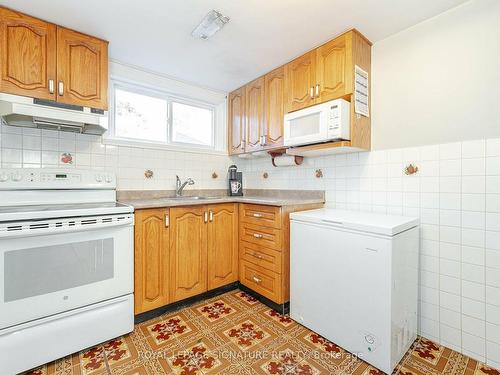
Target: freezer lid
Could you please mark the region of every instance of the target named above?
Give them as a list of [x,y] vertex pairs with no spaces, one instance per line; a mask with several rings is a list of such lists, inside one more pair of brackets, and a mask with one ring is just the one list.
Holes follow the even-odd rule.
[[342,228],[385,235],[392,236],[419,225],[419,219],[414,217],[409,217],[354,211],[333,209],[324,208],[315,210],[291,213],[290,218],[292,222],[307,222],[328,225],[338,228]]

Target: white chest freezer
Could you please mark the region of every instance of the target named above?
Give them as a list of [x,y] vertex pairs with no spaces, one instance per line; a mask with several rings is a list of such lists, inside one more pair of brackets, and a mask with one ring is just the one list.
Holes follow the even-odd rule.
[[323,336],[381,370],[390,374],[416,338],[417,328],[419,220],[415,218],[330,209],[291,213],[290,314],[293,319]]

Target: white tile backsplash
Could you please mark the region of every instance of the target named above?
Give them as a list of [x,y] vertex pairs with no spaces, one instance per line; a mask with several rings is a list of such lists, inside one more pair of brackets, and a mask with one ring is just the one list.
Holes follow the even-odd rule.
[[[475,140],[414,148],[386,150],[306,159],[303,166],[278,169],[271,167],[269,159],[256,159],[239,162],[245,171],[245,186],[249,188],[268,187],[286,189],[325,189],[329,206],[338,208],[419,216],[422,224],[420,266],[420,298],[422,302],[420,320],[420,334],[484,360],[500,362],[492,345],[488,351],[488,344],[494,338],[485,339],[489,329],[500,346],[500,256],[500,143],[500,139]],[[416,176],[405,176],[403,169],[409,162],[420,168]],[[313,174],[318,167],[322,168],[326,178],[316,179]],[[268,180],[262,179],[262,173],[268,171]],[[359,182],[349,184],[347,179]]]

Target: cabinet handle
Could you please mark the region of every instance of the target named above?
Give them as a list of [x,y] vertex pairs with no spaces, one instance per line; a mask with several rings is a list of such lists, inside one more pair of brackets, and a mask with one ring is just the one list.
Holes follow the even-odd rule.
[[260,284],[262,281],[263,280],[254,275],[252,278],[253,280],[254,281],[258,284]]
[[316,84],[316,94],[315,92],[317,98],[318,96],[319,98],[319,91],[320,85],[318,84]]
[[263,215],[259,213],[255,213],[254,212],[253,217],[258,218],[262,218],[263,216]]
[[204,215],[204,222],[207,223],[208,221],[208,212],[205,212]]
[[58,92],[59,96],[63,96],[64,94],[64,85],[63,81],[59,81],[58,84]]
[[256,252],[252,255],[255,255],[253,256],[259,259],[263,259],[263,256],[259,253]]
[[167,227],[168,229],[169,225],[169,215],[167,214],[165,214],[165,227]]
[[54,92],[54,81],[53,79],[49,79],[48,82],[48,89],[50,94],[53,94]]
[[209,221],[212,222],[213,220],[213,212],[211,209],[209,212]]
[[314,97],[314,89],[312,85],[310,88],[310,96],[312,100]]
[[258,233],[254,233],[253,236],[256,238],[260,238],[258,239],[263,238],[263,235]]

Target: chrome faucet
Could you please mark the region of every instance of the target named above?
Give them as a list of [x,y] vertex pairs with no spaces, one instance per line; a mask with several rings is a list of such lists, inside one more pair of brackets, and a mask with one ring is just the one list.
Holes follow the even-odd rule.
[[181,197],[182,195],[183,189],[184,189],[186,185],[194,185],[195,183],[195,181],[193,179],[189,178],[183,183],[181,183],[181,181],[178,175],[176,175],[176,197]]

